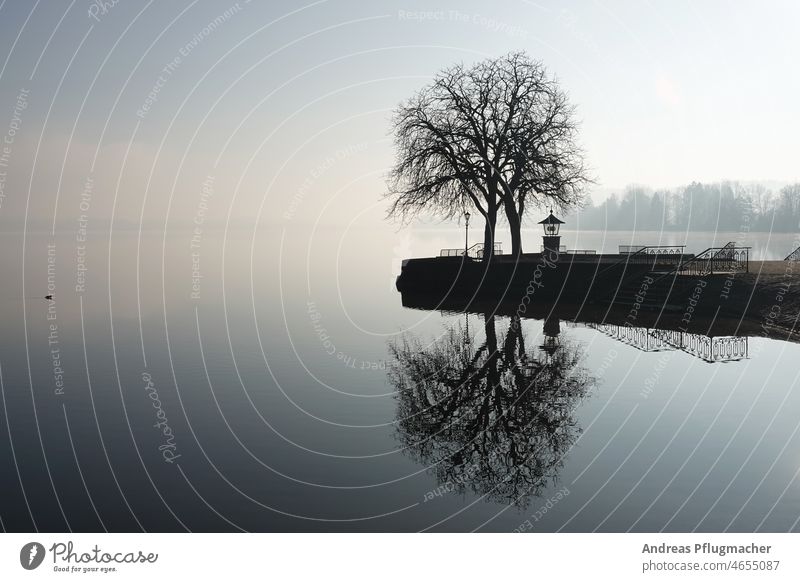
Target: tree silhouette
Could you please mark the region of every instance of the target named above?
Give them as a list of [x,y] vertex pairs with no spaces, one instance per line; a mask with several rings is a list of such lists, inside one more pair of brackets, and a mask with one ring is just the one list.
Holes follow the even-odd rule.
[[513,318],[499,341],[494,316],[485,316],[485,340],[474,350],[472,337],[462,328],[450,327],[440,340],[427,347],[417,337],[406,335],[389,346],[396,361],[388,376],[398,392],[399,436],[417,462],[433,465],[439,484],[450,483],[455,490],[463,491],[467,488],[494,501],[511,502],[524,506],[555,479],[564,457],[580,432],[572,415],[574,408],[593,382],[579,363],[582,357],[578,348],[570,343],[547,347],[539,357],[526,348],[522,326]]
[[577,127],[573,108],[555,80],[549,78],[542,64],[521,53],[512,53],[500,58],[482,61],[471,67],[456,65],[439,73],[434,81],[398,108],[393,120],[397,158],[389,180],[390,215],[408,217],[424,212],[448,218],[457,217],[470,208],[476,209],[485,219],[484,260],[492,256],[498,212],[502,209],[509,223],[512,237],[512,255],[522,253],[521,221],[532,206],[555,206],[562,209],[582,202],[584,185],[590,181],[583,163],[583,154],[577,143]]

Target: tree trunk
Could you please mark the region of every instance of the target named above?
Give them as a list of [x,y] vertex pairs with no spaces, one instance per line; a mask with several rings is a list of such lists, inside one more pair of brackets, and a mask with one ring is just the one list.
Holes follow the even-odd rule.
[[515,361],[515,348],[517,348],[522,338],[521,329],[521,324],[519,315],[513,315],[511,319],[504,343],[504,358],[507,363],[512,363],[508,366],[512,368]]
[[487,354],[493,354],[497,352],[498,347],[494,316],[492,315],[485,314],[484,317],[485,334],[487,350]]
[[490,208],[487,213],[486,220],[484,238],[483,262],[487,262],[493,257],[497,215],[497,209],[492,209]]
[[521,220],[513,201],[504,204],[504,207],[509,224],[511,236],[512,247],[511,252],[512,256],[519,257],[522,253],[521,230]]
[[498,344],[495,323],[495,319],[493,315],[484,315],[485,321],[485,330],[487,353],[488,360],[486,366],[487,391],[493,391],[500,385],[500,372],[498,368],[499,359]]

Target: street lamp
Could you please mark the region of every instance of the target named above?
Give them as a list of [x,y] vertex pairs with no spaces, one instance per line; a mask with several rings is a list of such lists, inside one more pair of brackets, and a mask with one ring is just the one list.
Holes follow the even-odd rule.
[[559,235],[560,225],[565,223],[554,216],[551,209],[548,217],[538,223],[544,226],[543,227],[544,234],[543,239],[543,249],[548,249],[556,252],[560,252],[560,237]]
[[469,224],[470,214],[467,210],[464,214],[465,220],[465,251],[464,256],[466,257],[468,254],[468,228]]
[[554,356],[561,346],[559,337],[560,331],[560,321],[558,317],[552,316],[544,320],[543,327],[544,344],[539,347],[546,355],[545,359],[548,364],[553,364]]

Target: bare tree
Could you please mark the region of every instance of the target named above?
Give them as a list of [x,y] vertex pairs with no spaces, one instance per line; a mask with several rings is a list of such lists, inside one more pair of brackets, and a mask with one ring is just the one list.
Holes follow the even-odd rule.
[[562,209],[582,203],[585,186],[590,182],[577,141],[577,125],[573,108],[555,80],[549,78],[542,64],[529,58],[525,53],[512,53],[501,58],[485,60],[470,67],[457,65],[442,71],[433,82],[399,107],[393,120],[397,158],[389,180],[390,215],[406,218],[424,212],[451,219],[474,207],[485,218],[484,258],[488,260],[492,253],[499,210],[503,209],[511,230],[513,255],[522,253],[521,234],[522,219],[531,208],[553,205]]

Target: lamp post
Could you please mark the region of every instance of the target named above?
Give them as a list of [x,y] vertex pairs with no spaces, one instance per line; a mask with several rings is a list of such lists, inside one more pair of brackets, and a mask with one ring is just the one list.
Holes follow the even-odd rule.
[[468,254],[468,228],[469,224],[470,214],[467,210],[464,214],[465,220],[465,251],[464,256],[466,257]]
[[546,318],[543,324],[543,329],[544,343],[539,347],[545,354],[545,359],[548,364],[552,364],[554,360],[554,356],[561,346],[559,338],[560,330],[560,320],[554,316]]
[[538,223],[544,226],[543,227],[544,234],[543,239],[543,245],[544,249],[554,251],[557,255],[560,251],[560,237],[559,235],[560,225],[565,223],[554,216],[551,209],[548,217]]

